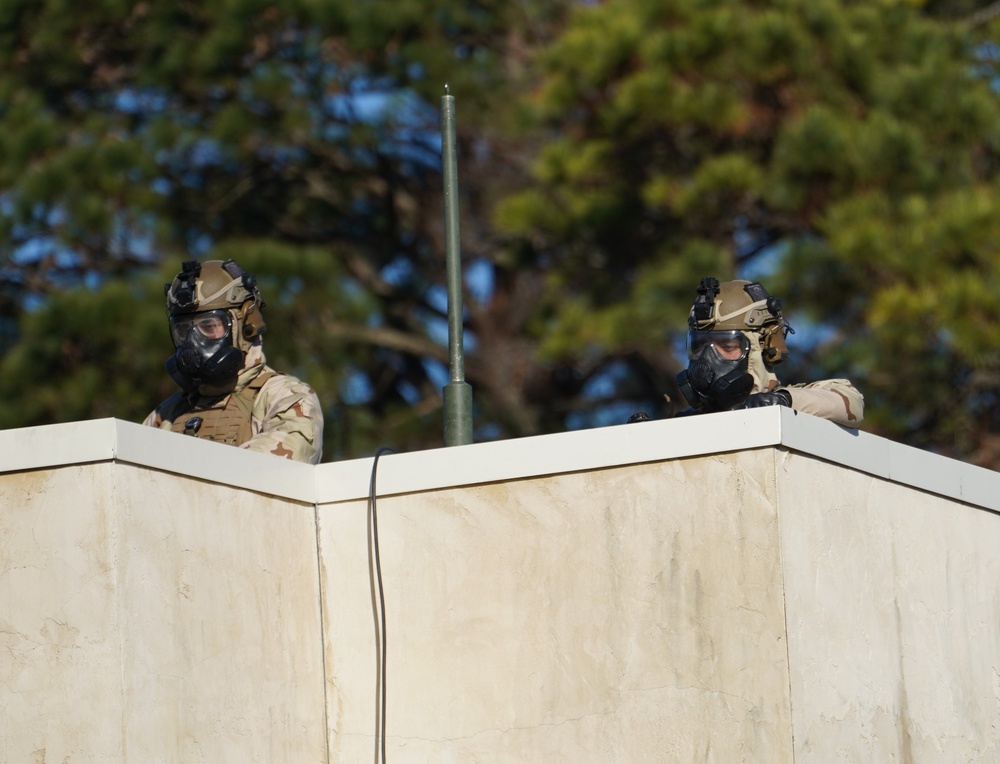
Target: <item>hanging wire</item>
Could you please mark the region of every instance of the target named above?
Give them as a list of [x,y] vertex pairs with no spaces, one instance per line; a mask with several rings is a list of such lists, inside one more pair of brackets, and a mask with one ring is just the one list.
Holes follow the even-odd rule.
[[369,566],[373,605],[373,612],[376,635],[376,679],[375,764],[385,764],[386,760],[386,630],[384,594],[381,569],[377,519],[376,490],[376,477],[379,458],[386,453],[395,453],[391,447],[379,447],[374,456],[370,480],[368,504],[369,526]]

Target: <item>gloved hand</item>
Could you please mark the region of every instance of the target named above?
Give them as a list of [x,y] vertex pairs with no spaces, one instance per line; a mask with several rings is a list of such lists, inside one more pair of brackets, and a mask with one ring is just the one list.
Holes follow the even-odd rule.
[[627,421],[627,423],[634,423],[638,422],[649,421],[650,419],[649,415],[644,411],[638,411],[630,416]]
[[733,407],[733,410],[738,410],[770,406],[778,405],[791,407],[791,395],[787,390],[781,389],[776,389],[772,391],[759,393],[750,395],[744,402]]

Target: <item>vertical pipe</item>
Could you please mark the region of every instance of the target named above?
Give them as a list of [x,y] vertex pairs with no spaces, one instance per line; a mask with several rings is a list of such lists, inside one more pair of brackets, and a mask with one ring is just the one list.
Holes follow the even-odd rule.
[[455,98],[449,95],[447,83],[441,101],[445,228],[448,297],[449,345],[449,372],[450,380],[443,390],[444,426],[444,440],[446,446],[467,444],[472,442],[472,388],[464,380],[462,281],[459,235],[458,194],[455,124]]

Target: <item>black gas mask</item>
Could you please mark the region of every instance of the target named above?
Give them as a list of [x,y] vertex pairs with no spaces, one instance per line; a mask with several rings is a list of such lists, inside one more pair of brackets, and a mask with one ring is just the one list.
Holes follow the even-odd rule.
[[676,382],[685,399],[694,410],[708,412],[728,410],[747,399],[755,382],[748,370],[750,341],[742,332],[733,330],[706,331],[691,330],[688,335],[688,368],[677,375]]
[[213,310],[199,313],[172,315],[169,320],[175,352],[165,363],[166,370],[173,380],[187,393],[201,388],[206,392],[224,394],[234,389],[244,362],[244,353],[232,344],[232,318],[227,310]]

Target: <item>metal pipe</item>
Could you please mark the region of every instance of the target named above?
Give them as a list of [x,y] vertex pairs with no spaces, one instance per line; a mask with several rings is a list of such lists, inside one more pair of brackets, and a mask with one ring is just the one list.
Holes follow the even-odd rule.
[[455,100],[445,84],[445,94],[441,100],[445,230],[448,297],[449,383],[443,388],[444,438],[446,446],[472,443],[472,387],[465,382],[464,375],[462,284],[458,206],[458,191],[455,125]]

